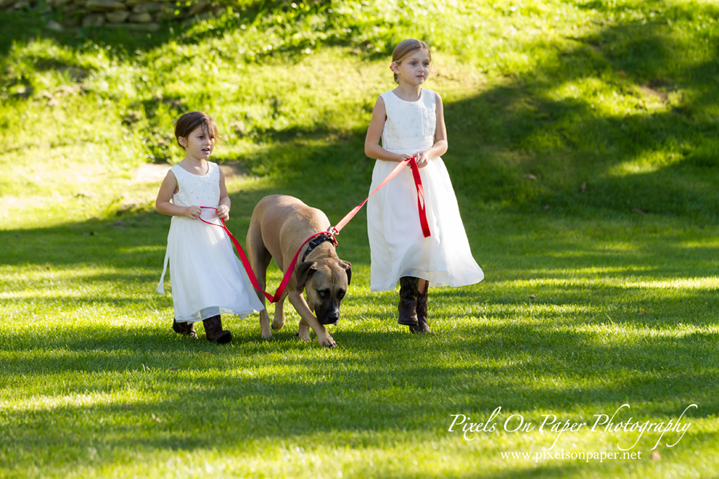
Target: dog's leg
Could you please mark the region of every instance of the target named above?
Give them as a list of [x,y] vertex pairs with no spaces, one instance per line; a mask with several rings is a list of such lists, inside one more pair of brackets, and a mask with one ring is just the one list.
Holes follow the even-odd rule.
[[[253,215],[247,237],[246,243],[250,264],[260,286],[264,291],[266,288],[266,271],[270,263],[272,258],[269,252],[266,248],[262,239],[261,228],[259,224],[259,219]],[[260,313],[261,334],[264,339],[272,339],[269,316],[266,306]],[[265,307],[266,298],[261,292],[256,291],[257,296]]]
[[[304,321],[316,334],[319,344],[328,347],[336,347],[336,343],[331,336],[326,330],[324,326],[319,322],[311,311],[302,294],[294,291],[293,291],[288,294],[288,298],[290,302],[294,307],[303,320],[300,322],[300,331],[302,332],[302,321]],[[309,336],[309,332],[307,330],[307,336]],[[303,339],[302,334],[299,335]]]
[[[260,316],[261,334],[263,339],[272,339],[272,334],[270,324],[270,318],[266,305],[265,309],[260,312]],[[255,270],[258,282],[264,291],[266,288],[266,269],[269,265],[269,261],[265,264],[259,265],[258,270]],[[258,292],[258,296],[261,296],[262,303],[265,304],[265,298],[262,293]]]
[[309,341],[311,340],[309,324],[306,322],[304,318],[301,318],[299,325],[298,332],[297,334],[298,338],[304,341]]
[[271,326],[273,330],[279,331],[284,325],[285,323],[284,309],[283,311],[284,302],[287,297],[287,292],[285,291],[279,300],[275,305],[274,315],[274,319]]

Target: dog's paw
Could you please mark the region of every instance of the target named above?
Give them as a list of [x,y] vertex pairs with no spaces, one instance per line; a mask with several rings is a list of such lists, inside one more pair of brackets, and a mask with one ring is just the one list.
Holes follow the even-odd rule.
[[272,330],[279,331],[284,326],[284,322],[280,323],[274,322],[274,320],[271,324],[271,326]]
[[318,339],[319,343],[323,346],[329,348],[336,348],[337,346],[336,342],[334,341],[332,337],[328,335],[325,339],[324,341]]
[[270,333],[262,333],[262,338],[266,340],[272,340],[273,338],[272,334]]

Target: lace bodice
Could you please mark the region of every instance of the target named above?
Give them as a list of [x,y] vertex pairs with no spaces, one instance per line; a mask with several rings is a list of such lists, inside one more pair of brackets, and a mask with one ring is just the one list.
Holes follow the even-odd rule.
[[396,152],[401,151],[411,153],[431,147],[434,143],[436,124],[436,97],[435,92],[422,88],[419,100],[414,102],[404,101],[391,91],[386,92],[381,95],[384,101],[387,117],[382,134],[382,148]]
[[200,176],[190,173],[177,164],[171,170],[177,179],[179,190],[173,197],[173,204],[181,206],[206,206],[215,207],[219,204],[220,194],[220,187],[219,168],[217,164],[212,162],[208,162],[208,172],[204,176]]

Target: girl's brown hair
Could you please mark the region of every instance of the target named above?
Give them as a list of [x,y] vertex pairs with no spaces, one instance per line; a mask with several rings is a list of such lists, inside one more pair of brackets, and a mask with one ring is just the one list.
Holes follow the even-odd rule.
[[[427,44],[422,41],[414,39],[406,39],[397,44],[392,53],[392,62],[399,65],[405,56],[415,51],[423,49],[427,51],[431,59],[431,52]],[[394,81],[398,84],[398,75],[394,72]]]
[[179,142],[179,137],[187,138],[196,128],[201,127],[206,134],[218,141],[220,140],[217,126],[214,120],[204,112],[194,111],[182,115],[175,123],[175,134],[178,145],[182,146]]

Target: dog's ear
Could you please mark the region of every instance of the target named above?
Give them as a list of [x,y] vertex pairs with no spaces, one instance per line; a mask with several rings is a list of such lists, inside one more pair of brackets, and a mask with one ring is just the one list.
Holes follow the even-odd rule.
[[304,288],[306,283],[317,270],[317,262],[304,262],[297,265],[295,271],[296,276],[297,280],[297,284],[300,289]]
[[340,266],[346,271],[348,284],[349,285],[351,284],[352,266],[350,262],[346,261],[340,261]]

